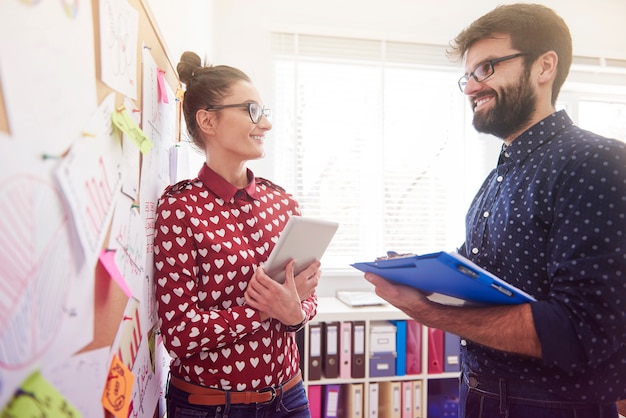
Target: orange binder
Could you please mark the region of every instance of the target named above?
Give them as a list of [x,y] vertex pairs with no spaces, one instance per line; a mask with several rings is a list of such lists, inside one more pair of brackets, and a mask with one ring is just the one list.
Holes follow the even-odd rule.
[[401,418],[401,398],[402,394],[401,387],[401,382],[397,381],[381,381],[379,384],[379,411],[378,418]]
[[342,391],[340,397],[345,396],[339,401],[343,402],[343,407],[342,414],[338,415],[347,418],[364,418],[363,409],[363,402],[364,398],[363,394],[364,386],[362,383],[354,383],[352,384],[347,384],[342,387]]

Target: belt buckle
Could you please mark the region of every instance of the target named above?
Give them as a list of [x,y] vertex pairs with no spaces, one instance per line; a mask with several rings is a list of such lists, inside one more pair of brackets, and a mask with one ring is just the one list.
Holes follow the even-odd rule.
[[260,393],[271,392],[271,396],[270,400],[262,402],[265,403],[270,403],[274,401],[276,399],[277,395],[277,391],[275,387],[274,386],[270,386],[270,387],[259,390],[258,393]]

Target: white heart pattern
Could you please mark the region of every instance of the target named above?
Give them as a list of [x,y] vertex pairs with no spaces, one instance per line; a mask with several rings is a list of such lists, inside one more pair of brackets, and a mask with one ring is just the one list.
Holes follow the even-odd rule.
[[[168,188],[158,203],[155,228],[158,232],[154,237],[154,280],[158,302],[157,307],[167,350],[173,358],[172,365],[193,382],[229,390],[249,390],[282,383],[283,376],[294,376],[298,371],[299,355],[293,334],[285,332],[284,327],[275,320],[260,321],[257,311],[247,306],[244,295],[255,268],[266,260],[290,215],[300,215],[298,205],[290,195],[266,180],[257,179],[254,193],[247,189],[241,198],[225,200],[213,191],[233,186],[216,187],[225,182],[204,165],[197,179],[184,181]],[[315,310],[314,300],[302,302],[307,315]]]

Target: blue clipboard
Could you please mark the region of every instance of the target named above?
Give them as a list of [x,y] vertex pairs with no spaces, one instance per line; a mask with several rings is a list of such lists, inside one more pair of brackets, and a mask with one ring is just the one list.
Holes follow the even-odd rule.
[[483,269],[464,257],[457,253],[439,252],[433,254],[401,256],[369,262],[358,262],[350,265],[361,271],[374,273],[391,281],[413,287],[423,291],[437,293],[479,304],[518,304],[537,301],[532,296]]

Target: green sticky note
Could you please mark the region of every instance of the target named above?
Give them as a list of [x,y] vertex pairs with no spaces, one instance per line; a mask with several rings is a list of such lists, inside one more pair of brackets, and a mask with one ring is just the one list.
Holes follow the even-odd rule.
[[16,391],[0,415],[1,418],[45,417],[74,418],[80,418],[81,414],[69,402],[66,398],[41,376],[39,372],[33,372],[22,384]]
[[112,121],[115,126],[130,137],[139,148],[141,153],[145,154],[149,152],[153,146],[152,142],[141,129],[132,119],[126,110],[122,108],[113,112],[112,117]]

